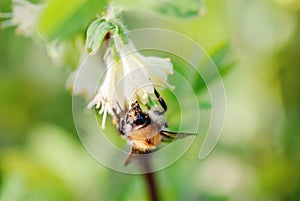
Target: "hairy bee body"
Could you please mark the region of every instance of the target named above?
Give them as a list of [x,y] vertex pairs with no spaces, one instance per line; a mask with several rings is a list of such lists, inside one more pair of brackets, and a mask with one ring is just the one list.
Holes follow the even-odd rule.
[[113,121],[122,137],[131,145],[131,149],[127,158],[125,162],[125,165],[129,163],[131,159],[132,154],[139,154],[148,153],[154,151],[162,141],[170,141],[177,137],[183,137],[189,134],[183,133],[171,132],[166,130],[167,124],[165,117],[165,112],[167,107],[164,101],[160,96],[156,90],[154,89],[159,102],[161,104],[162,108],[156,105],[155,105],[147,112],[142,111],[138,102],[136,100],[128,110],[119,112],[114,111],[114,117]]
[[137,101],[132,104],[130,109],[126,112],[121,112],[121,114],[115,116],[114,122],[118,129],[121,135],[132,144],[133,149],[136,149],[135,154],[139,149],[139,152],[144,153],[154,150],[158,146],[161,141],[161,137],[159,133],[161,129],[166,125],[166,121],[164,115],[164,111],[160,110],[155,107],[151,109],[148,113],[142,111]]

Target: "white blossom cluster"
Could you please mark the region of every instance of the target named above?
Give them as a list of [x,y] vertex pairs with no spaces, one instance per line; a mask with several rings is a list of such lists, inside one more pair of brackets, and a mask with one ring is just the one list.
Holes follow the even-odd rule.
[[[106,54],[104,55],[104,59],[106,66],[106,73],[105,78],[96,95],[88,105],[88,109],[94,106],[99,110],[99,114],[103,114],[102,127],[104,129],[107,113],[113,115],[113,109],[117,111],[120,109],[128,108],[132,101],[139,100],[141,103],[146,104],[149,98],[153,98],[154,90],[155,85],[161,87],[172,87],[167,82],[168,75],[173,73],[173,66],[170,59],[151,56],[144,56],[138,52],[131,41],[126,44],[124,44],[120,37],[117,35],[112,38],[114,41],[114,46],[106,50]],[[115,52],[113,48],[117,51]],[[118,57],[116,57],[116,53]]]
[[[166,87],[173,88],[167,82],[168,75],[173,74],[173,66],[170,59],[151,56],[145,56],[141,55],[128,38],[125,43],[118,29],[123,25],[121,24],[113,33],[108,40],[113,43],[107,47],[103,58],[100,58],[99,49],[94,56],[87,56],[87,52],[81,48],[81,60],[85,60],[84,64],[85,65],[85,75],[79,76],[81,63],[77,69],[72,73],[67,81],[67,87],[71,89],[74,95],[84,95],[91,100],[88,105],[88,108],[96,107],[103,116],[102,125],[104,129],[107,114],[113,115],[113,111],[120,111],[130,107],[131,102],[137,100],[144,104],[154,97],[154,85],[162,88]],[[13,8],[11,13],[0,13],[0,18],[7,19],[1,21],[0,27],[4,28],[12,26],[16,26],[16,33],[28,37],[32,37],[37,31],[38,19],[45,5],[41,4],[34,4],[24,0],[12,0]],[[54,60],[59,61],[64,49],[64,44],[54,42],[47,45],[48,54]],[[105,77],[95,96],[94,93],[94,87],[99,78],[93,73],[98,67],[106,70]],[[104,19],[112,24],[121,22],[115,19],[115,10],[110,6]]]
[[23,36],[30,37],[34,35],[37,29],[38,19],[40,14],[44,7],[44,5],[40,4],[34,4],[28,1],[24,0],[12,0],[12,5],[13,9],[12,12],[8,13],[0,13],[0,18],[7,19],[1,22],[1,27],[4,28],[10,27],[12,26],[16,26],[16,33]]

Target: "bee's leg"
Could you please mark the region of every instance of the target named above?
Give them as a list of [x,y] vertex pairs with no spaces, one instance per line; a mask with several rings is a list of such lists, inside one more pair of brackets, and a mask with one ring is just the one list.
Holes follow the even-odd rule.
[[117,113],[115,108],[112,108],[112,110],[117,119],[119,119],[119,117],[118,113]]
[[159,102],[162,107],[163,107],[164,111],[167,111],[167,106],[164,100],[160,95],[154,87],[154,92],[156,96],[157,97]]
[[112,108],[113,114],[113,124],[117,127],[120,134],[123,135],[125,134],[123,130],[124,130],[125,120],[124,121],[125,116],[125,112],[120,106],[118,102],[116,102],[120,110],[119,114],[116,109],[117,108]]
[[138,148],[137,150],[134,146],[135,145],[132,145],[129,154],[128,152],[128,156],[126,158],[124,165],[127,166],[134,158],[135,160],[136,154],[139,154]]
[[152,107],[148,104],[144,105],[146,106],[149,111],[151,108]]
[[120,116],[121,113],[117,113],[116,109],[114,108],[112,108],[113,114],[113,118],[117,120],[117,122],[119,122],[121,118],[121,114]]
[[133,154],[130,152],[127,156],[125,161],[124,166],[126,166],[131,162],[133,158]]

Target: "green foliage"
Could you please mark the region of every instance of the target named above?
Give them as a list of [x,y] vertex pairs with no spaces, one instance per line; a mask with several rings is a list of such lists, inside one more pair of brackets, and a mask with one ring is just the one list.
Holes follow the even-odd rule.
[[168,0],[160,1],[138,0],[134,0],[136,1],[128,0],[115,0],[116,5],[117,5],[126,10],[130,9],[143,10],[148,10],[153,11],[163,16],[166,16],[178,18],[187,18],[196,17],[200,15],[204,9],[205,8],[204,1],[205,0]]
[[217,48],[210,53],[211,60],[207,60],[203,65],[204,66],[204,70],[211,68],[216,68],[218,73],[213,73],[208,77],[207,78],[206,83],[203,79],[198,73],[195,73],[193,79],[192,77],[193,83],[193,88],[195,91],[197,93],[201,91],[206,88],[206,86],[218,78],[223,77],[232,70],[235,64],[232,60],[232,58],[229,58],[233,55],[230,52],[230,47],[228,43],[224,44],[222,44]]
[[185,18],[190,17],[194,17],[200,14],[201,10],[204,6],[203,4],[203,0],[170,0],[168,1],[163,1],[154,9],[158,12],[164,15],[172,16],[177,17]]
[[49,41],[56,39],[61,39],[70,37],[75,35],[79,32],[83,33],[90,21],[103,11],[107,4],[106,0],[97,1],[99,0],[50,0],[47,5],[41,16],[40,20],[39,25],[40,32],[45,39]]
[[105,38],[106,35],[112,30],[116,29],[116,27],[113,23],[109,21],[105,21],[105,19],[101,18],[99,18],[92,22],[88,29],[87,30],[86,44],[86,48],[90,54],[94,54],[97,52]]

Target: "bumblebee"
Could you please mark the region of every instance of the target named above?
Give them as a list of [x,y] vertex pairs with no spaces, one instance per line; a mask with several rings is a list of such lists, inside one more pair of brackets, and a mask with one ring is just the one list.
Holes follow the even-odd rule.
[[127,165],[132,159],[133,154],[144,154],[149,153],[155,150],[161,142],[169,142],[176,138],[181,138],[193,134],[174,132],[167,130],[167,122],[165,118],[165,113],[167,110],[167,106],[164,100],[154,88],[154,92],[161,106],[155,105],[152,108],[148,107],[148,112],[143,111],[139,105],[138,101],[133,102],[130,108],[126,110],[122,110],[118,114],[115,109],[114,112],[113,122],[116,126],[121,136],[128,141],[131,146],[130,151],[124,165]]

